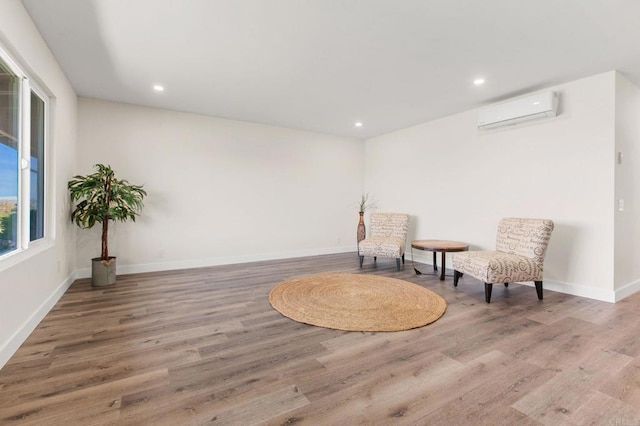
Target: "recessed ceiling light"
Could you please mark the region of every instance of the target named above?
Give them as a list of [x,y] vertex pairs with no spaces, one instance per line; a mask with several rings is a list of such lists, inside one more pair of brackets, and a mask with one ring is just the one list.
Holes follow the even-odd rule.
[[164,91],[164,87],[160,85],[154,85],[153,88],[155,91],[160,92]]
[[479,86],[484,84],[485,82],[486,81],[482,78],[479,78],[475,79],[473,83],[475,84],[473,85]]
[[363,125],[363,123],[361,122],[356,122],[355,125],[355,127],[362,127]]

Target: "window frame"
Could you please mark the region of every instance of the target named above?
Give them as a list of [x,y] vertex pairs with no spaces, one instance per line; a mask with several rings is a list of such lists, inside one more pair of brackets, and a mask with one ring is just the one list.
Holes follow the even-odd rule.
[[[25,70],[4,47],[0,44],[0,59],[10,71],[16,75],[20,80],[18,113],[19,117],[18,155],[17,228],[16,248],[6,253],[0,254],[0,271],[8,268],[23,260],[25,255],[29,257],[36,254],[53,245],[52,218],[52,192],[50,188],[51,162],[50,124],[52,98],[44,88],[36,83]],[[32,93],[44,102],[43,145],[43,159],[42,164],[44,168],[43,175],[43,236],[32,241],[30,237],[31,163],[31,97]]]
[[[44,169],[42,182],[43,196],[42,204],[43,236],[31,241],[30,226],[25,227],[29,238],[27,239],[30,245],[49,238],[51,234],[49,231],[49,210],[50,198],[49,183],[49,174],[50,166],[49,153],[50,149],[49,138],[50,98],[35,82],[30,81],[30,95],[33,94],[39,98],[43,103],[43,153],[42,164],[38,166]],[[29,185],[31,190],[31,164],[24,170],[29,176]],[[28,161],[31,161],[30,151],[32,141],[30,136],[29,144]],[[26,201],[28,205],[32,195],[29,192],[29,197]],[[31,209],[27,209],[29,214]]]

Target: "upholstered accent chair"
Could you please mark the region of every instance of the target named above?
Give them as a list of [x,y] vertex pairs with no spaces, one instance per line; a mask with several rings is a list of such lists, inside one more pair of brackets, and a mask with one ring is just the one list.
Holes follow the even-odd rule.
[[378,256],[395,258],[397,270],[400,270],[400,260],[404,265],[404,258],[406,241],[409,222],[409,215],[398,213],[372,213],[370,220],[369,236],[362,240],[358,245],[358,250],[360,266],[362,268],[364,256],[373,256],[375,263]]
[[539,301],[543,299],[543,263],[549,240],[554,227],[553,221],[544,219],[512,218],[506,218],[499,221],[496,243],[496,251],[472,251],[453,254],[452,261],[454,272],[454,286],[457,286],[459,278],[465,273],[485,283],[485,301],[490,304],[493,283],[503,283],[506,288],[510,282],[534,282]]

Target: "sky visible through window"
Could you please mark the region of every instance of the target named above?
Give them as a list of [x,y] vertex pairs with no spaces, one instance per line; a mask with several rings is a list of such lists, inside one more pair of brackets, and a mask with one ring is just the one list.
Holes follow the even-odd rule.
[[17,171],[18,165],[18,154],[17,149],[12,148],[0,142],[0,199],[10,199],[17,198],[18,186],[18,181],[17,183],[18,175]]
[[17,222],[15,219],[18,197],[18,150],[8,145],[6,140],[0,140],[0,256],[17,248]]
[[[17,180],[17,174],[18,154],[16,150],[0,143],[0,199],[12,199],[17,198],[18,185]],[[32,179],[36,178],[36,175],[38,171],[38,161],[36,157],[31,157],[31,161]],[[31,190],[31,199],[35,200],[37,196],[37,185],[32,185]]]

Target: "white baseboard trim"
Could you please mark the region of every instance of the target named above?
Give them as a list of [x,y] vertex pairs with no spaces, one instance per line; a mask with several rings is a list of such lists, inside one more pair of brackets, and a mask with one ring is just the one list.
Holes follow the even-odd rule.
[[[543,284],[544,289],[607,302],[614,303],[631,294],[640,289],[640,281],[627,286],[617,292],[607,289],[602,289],[578,285],[576,284],[544,279]],[[416,253],[415,249],[412,256],[416,262],[432,265],[433,256],[431,252],[424,252]],[[451,264],[450,254],[446,257],[447,269],[452,269]],[[411,252],[404,254],[411,262]],[[441,255],[437,253],[437,262],[440,264]],[[534,283],[518,283],[523,285],[534,286]]]
[[[433,256],[432,252],[428,252],[421,250],[413,250],[413,256],[410,248],[405,250],[405,261],[410,261],[415,260],[416,262],[425,264],[432,265]],[[449,266],[450,270],[450,258],[451,252],[446,258],[446,262]],[[437,253],[437,262],[439,266],[441,259],[441,254]]]
[[[615,294],[612,290],[589,287],[575,284],[549,280],[543,280],[543,288],[546,289],[563,293],[612,303],[616,302]],[[533,286],[533,282],[529,285]]]
[[73,271],[57,288],[38,308],[8,340],[4,344],[0,349],[0,369],[4,366],[26,340],[36,327],[41,322],[71,285],[77,278],[77,274]]
[[630,283],[623,287],[615,291],[615,303],[627,297],[636,292],[640,291],[640,280],[636,280],[635,282]]
[[[200,259],[190,260],[171,261],[154,263],[130,265],[117,265],[117,275],[155,272],[205,267],[273,260],[301,257],[342,253],[358,251],[356,246],[338,247],[315,249],[280,252],[261,254]],[[90,268],[77,270],[76,278],[88,278],[92,275]]]

